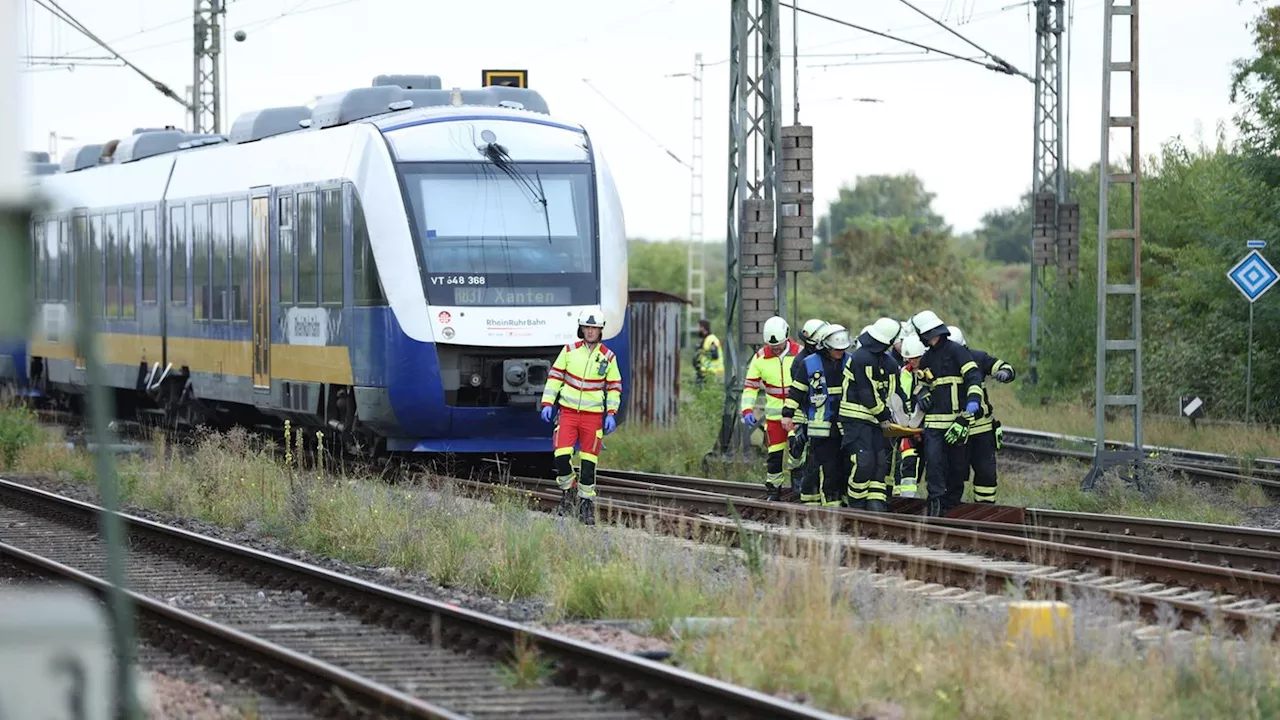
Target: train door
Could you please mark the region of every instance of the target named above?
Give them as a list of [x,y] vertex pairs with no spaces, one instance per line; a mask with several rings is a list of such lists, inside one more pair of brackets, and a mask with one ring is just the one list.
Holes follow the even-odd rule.
[[75,368],[83,371],[86,367],[83,340],[88,337],[88,333],[82,335],[78,329],[82,323],[92,324],[96,319],[93,313],[98,309],[91,301],[95,290],[101,290],[97,285],[99,276],[90,260],[94,255],[92,251],[93,243],[100,242],[100,238],[92,237],[86,210],[78,210],[73,212],[69,223],[65,218],[59,224],[59,245],[72,249],[74,285],[72,295],[73,301],[67,305],[58,321],[62,327],[72,326],[78,330],[69,339],[75,349]]
[[251,254],[252,262],[251,303],[253,362],[253,382],[256,390],[266,391],[270,390],[270,365],[271,323],[269,242],[270,188],[257,188],[252,191],[251,226]]
[[171,225],[169,218],[169,203],[162,202],[158,206],[156,223],[153,230],[155,234],[156,272],[156,291],[158,329],[161,352],[158,375],[168,365],[168,308],[170,301],[171,272],[169,268]]

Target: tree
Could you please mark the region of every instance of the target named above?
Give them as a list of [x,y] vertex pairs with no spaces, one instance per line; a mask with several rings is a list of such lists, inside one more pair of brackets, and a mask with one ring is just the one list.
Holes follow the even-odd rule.
[[1235,121],[1245,145],[1253,159],[1265,162],[1274,183],[1277,167],[1275,156],[1280,147],[1280,6],[1263,8],[1253,24],[1255,57],[1235,61],[1230,96],[1231,102],[1242,104],[1242,110],[1236,115]]
[[1010,264],[1030,262],[1030,244],[1032,227],[1031,206],[1031,193],[1023,194],[1018,205],[990,211],[982,216],[977,234],[984,240],[984,255],[987,259]]
[[840,188],[838,198],[830,204],[827,215],[819,221],[818,236],[827,242],[845,232],[852,220],[862,217],[871,217],[883,219],[904,218],[909,221],[911,234],[930,230],[949,234],[950,230],[943,217],[934,212],[931,206],[936,194],[926,191],[922,181],[913,173],[895,175],[880,175],[858,176],[853,186],[844,185]]

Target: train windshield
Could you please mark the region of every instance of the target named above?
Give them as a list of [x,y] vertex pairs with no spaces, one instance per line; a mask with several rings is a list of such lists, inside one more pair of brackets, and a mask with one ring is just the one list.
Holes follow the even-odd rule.
[[577,305],[598,303],[597,249],[591,166],[582,162],[515,162],[506,157],[464,162],[402,163],[405,185],[425,259],[428,302],[441,305],[514,306]]

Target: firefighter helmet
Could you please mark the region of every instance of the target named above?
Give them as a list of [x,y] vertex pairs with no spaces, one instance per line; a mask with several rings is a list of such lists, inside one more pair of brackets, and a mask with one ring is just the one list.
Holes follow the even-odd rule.
[[901,332],[899,321],[886,317],[882,317],[870,326],[868,331],[871,337],[877,341],[887,346],[892,344]]
[[933,311],[929,310],[918,312],[912,319],[912,325],[922,341],[927,341],[939,336],[946,335],[950,332],[947,327]]
[[903,341],[901,353],[904,359],[913,359],[921,357],[927,350],[917,334],[908,334]]
[[581,339],[584,335],[582,327],[596,327],[602,330],[605,326],[605,321],[603,313],[598,310],[587,310],[580,313],[578,321],[577,337]]
[[788,341],[789,326],[785,319],[779,316],[773,316],[764,323],[763,330],[763,336],[765,344],[770,345],[779,345]]
[[847,330],[844,326],[837,324],[826,325],[819,343],[823,348],[835,350],[846,350],[852,345],[852,341]]
[[946,326],[951,340],[958,343],[963,346],[967,346],[967,342],[961,330],[955,326]]
[[816,317],[805,322],[800,333],[800,337],[802,341],[808,344],[817,344],[820,340],[822,335],[830,325],[824,321]]

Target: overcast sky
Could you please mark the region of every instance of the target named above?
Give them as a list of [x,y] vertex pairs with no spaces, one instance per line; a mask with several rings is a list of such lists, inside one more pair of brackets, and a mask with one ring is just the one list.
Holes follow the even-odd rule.
[[[634,237],[664,238],[688,236],[690,172],[662,150],[691,161],[691,79],[664,76],[691,71],[696,52],[704,56],[705,236],[724,237],[727,170],[729,3],[722,0],[549,0],[539,3],[511,0],[228,0],[225,133],[237,114],[262,107],[305,104],[318,95],[366,85],[379,73],[438,73],[446,86],[476,87],[482,68],[524,68],[555,114],[583,123],[610,160],[624,203],[628,233]],[[987,209],[1012,204],[1031,183],[1033,84],[958,61],[934,62],[912,48],[802,14],[799,21],[801,122],[815,126],[815,191],[822,207],[859,174],[916,172],[937,196],[935,206],[959,231],[972,229]],[[1151,154],[1171,135],[1212,137],[1214,127],[1234,114],[1227,95],[1232,61],[1251,52],[1247,23],[1255,6],[1230,0],[1163,0],[1142,4],[1141,151]],[[124,136],[137,126],[186,125],[185,111],[128,68],[78,65],[74,68],[24,67],[27,148],[48,150],[50,132],[73,138],[57,143],[60,153],[77,144]],[[65,9],[136,65],[181,93],[192,81],[191,0],[58,0]],[[1068,0],[1073,9],[1069,153],[1075,167],[1095,162],[1099,154],[1102,0]],[[913,0],[913,4],[1029,74],[1034,72],[1034,35],[1029,3],[1016,0]],[[967,56],[979,52],[897,0],[799,0],[801,7]],[[102,56],[103,51],[29,1],[23,31],[30,55]],[[784,58],[784,123],[792,122],[792,58]],[[792,11],[784,9],[782,27],[787,55],[791,55]],[[235,29],[248,31],[245,43],[230,40]]]

